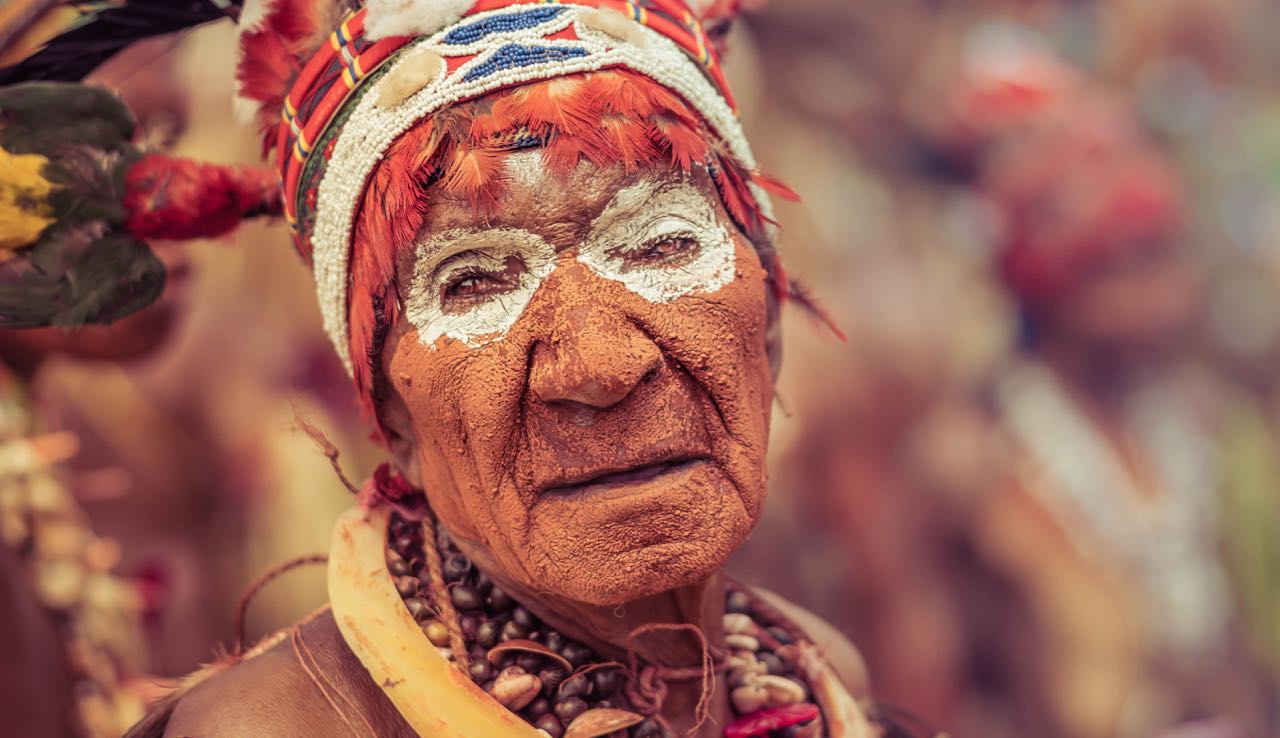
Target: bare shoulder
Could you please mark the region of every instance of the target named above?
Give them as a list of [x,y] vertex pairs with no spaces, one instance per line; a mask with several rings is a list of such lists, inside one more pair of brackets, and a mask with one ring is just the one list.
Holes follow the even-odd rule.
[[848,690],[857,697],[870,694],[870,682],[864,659],[854,644],[843,634],[825,620],[808,610],[768,590],[753,586],[752,591],[767,603],[776,608],[795,623],[822,651]]
[[161,734],[166,738],[259,738],[267,734],[276,738],[317,738],[359,735],[397,737],[414,735],[343,642],[331,615],[326,612],[284,637],[268,649],[200,682],[180,697],[172,707]]

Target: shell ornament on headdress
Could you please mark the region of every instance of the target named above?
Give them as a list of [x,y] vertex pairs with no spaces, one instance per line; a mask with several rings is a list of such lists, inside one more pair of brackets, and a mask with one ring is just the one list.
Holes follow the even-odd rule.
[[[631,167],[655,162],[706,167],[732,217],[760,250],[780,300],[789,290],[770,245],[771,210],[766,190],[789,195],[783,186],[758,174],[720,66],[717,45],[740,0],[373,0],[227,0],[129,0],[105,5],[24,61],[0,72],[0,186],[0,318],[0,326],[63,325],[112,321],[151,302],[163,286],[163,269],[143,243],[149,238],[187,239],[225,234],[244,216],[284,215],[301,254],[313,267],[324,325],[347,369],[367,395],[373,381],[365,357],[375,356],[396,302],[386,291],[388,254],[367,255],[361,241],[361,209],[370,192],[420,215],[423,182],[471,197],[479,208],[492,203],[507,153],[541,147],[547,168],[564,172],[582,159]],[[105,91],[51,80],[76,80],[131,41],[228,16],[240,23],[237,111],[258,123],[275,170],[224,167],[140,152],[132,146],[133,123],[125,106]],[[398,141],[416,134],[414,160],[427,171],[400,171],[389,184],[377,172],[395,163]],[[419,220],[386,218],[393,232]]]

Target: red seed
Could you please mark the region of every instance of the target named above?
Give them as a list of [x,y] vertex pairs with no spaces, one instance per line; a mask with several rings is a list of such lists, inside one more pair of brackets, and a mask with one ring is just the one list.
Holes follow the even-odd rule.
[[758,738],[787,727],[808,722],[818,717],[820,713],[819,708],[811,703],[797,704],[763,709],[738,719],[726,726],[724,733],[725,738]]

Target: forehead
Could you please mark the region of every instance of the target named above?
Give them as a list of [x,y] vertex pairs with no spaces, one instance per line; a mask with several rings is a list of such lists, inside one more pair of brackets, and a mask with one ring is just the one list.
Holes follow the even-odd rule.
[[583,239],[591,225],[624,189],[641,182],[650,182],[657,185],[688,181],[699,189],[714,203],[718,200],[709,176],[700,167],[688,174],[670,166],[649,166],[628,170],[620,164],[603,166],[583,160],[567,176],[550,172],[543,163],[541,149],[530,149],[510,155],[504,165],[503,187],[496,206],[487,213],[479,213],[470,199],[451,195],[436,188],[432,192],[427,215],[420,238],[455,229],[468,230],[499,228],[516,228],[539,234],[556,247],[566,247]]

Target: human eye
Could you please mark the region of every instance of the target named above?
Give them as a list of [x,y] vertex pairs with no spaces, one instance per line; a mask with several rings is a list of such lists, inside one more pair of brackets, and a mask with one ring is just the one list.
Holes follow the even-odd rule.
[[519,287],[521,278],[526,271],[524,263],[519,257],[513,255],[502,259],[486,254],[473,253],[464,255],[443,266],[438,277],[438,294],[442,312],[449,313],[463,312],[500,295],[514,291]]
[[683,266],[696,259],[703,248],[702,241],[692,229],[676,223],[665,223],[656,228],[651,228],[627,240],[631,242],[609,250],[609,254],[622,270],[657,268],[668,269]]
[[474,270],[453,276],[443,287],[443,296],[446,302],[452,300],[465,300],[477,298],[496,293],[511,290],[514,286],[514,280],[504,275],[478,270]]
[[671,234],[654,238],[637,249],[623,254],[623,260],[636,264],[656,264],[671,265],[684,262],[695,256],[702,246],[696,237],[690,234]]

